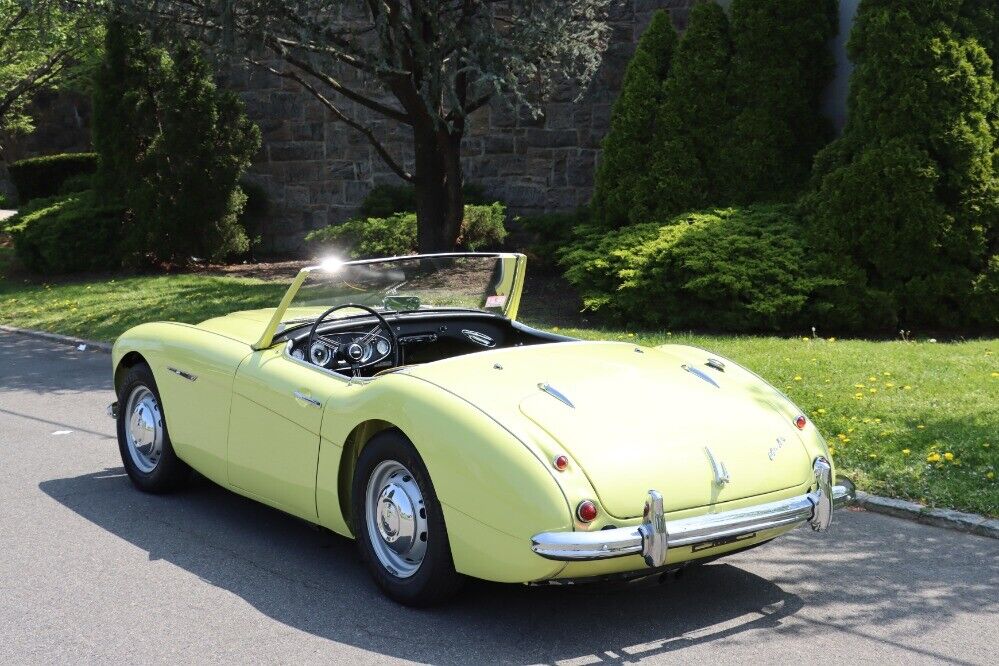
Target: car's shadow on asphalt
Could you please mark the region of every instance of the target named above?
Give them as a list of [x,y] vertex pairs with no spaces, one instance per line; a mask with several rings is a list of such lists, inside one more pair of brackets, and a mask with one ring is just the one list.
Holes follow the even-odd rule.
[[833,534],[817,537],[803,529],[763,548],[688,572],[663,584],[533,587],[471,581],[453,603],[425,611],[398,606],[381,595],[359,562],[354,543],[232,493],[197,476],[187,490],[168,496],[150,496],[135,490],[120,467],[80,476],[44,481],[38,485],[44,493],[87,520],[149,553],[149,560],[163,560],[241,598],[262,613],[289,627],[384,655],[433,663],[546,662],[581,659],[587,663],[629,661],[712,642],[764,641],[770,633],[813,635],[833,631],[871,640],[871,626],[897,629],[875,639],[907,652],[916,660],[958,661],[918,639],[921,631],[957,615],[999,612],[999,542],[863,512],[841,517]]
[[93,474],[41,482],[40,490],[81,516],[149,553],[150,560],[162,559],[240,597],[261,612],[290,627],[386,655],[426,662],[470,663],[483,661],[548,662],[589,656],[603,662],[625,661],[729,637],[749,630],[773,627],[802,608],[802,600],[772,582],[732,565],[720,564],[692,570],[665,584],[536,587],[470,582],[451,604],[428,610],[407,609],[383,598],[361,566],[352,540],[333,535],[197,478],[187,491],[168,496],[149,496],[134,489],[120,467]]

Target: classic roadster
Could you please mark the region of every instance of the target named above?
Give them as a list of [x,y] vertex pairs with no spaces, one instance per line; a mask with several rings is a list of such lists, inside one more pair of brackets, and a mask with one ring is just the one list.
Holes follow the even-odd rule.
[[852,484],[843,479],[837,484],[827,446],[815,427],[786,396],[738,364],[692,346],[648,348],[629,343],[581,341],[534,329],[516,321],[527,260],[520,254],[439,254],[350,262],[329,261],[301,270],[276,308],[237,312],[194,325],[166,321],[137,326],[118,338],[112,355],[117,402],[111,405],[124,467],[137,488],[156,493],[176,489],[193,469],[224,487],[356,540],[363,560],[383,592],[401,603],[424,606],[452,595],[466,576],[502,582],[561,583],[655,575],[763,544],[807,522],[817,532],[828,529],[834,509],[853,498]]

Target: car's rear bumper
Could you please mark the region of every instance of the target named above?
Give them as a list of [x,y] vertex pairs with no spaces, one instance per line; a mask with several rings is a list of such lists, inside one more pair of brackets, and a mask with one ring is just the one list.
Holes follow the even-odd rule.
[[532,537],[532,551],[548,559],[566,561],[587,561],[641,554],[649,567],[659,567],[665,565],[669,547],[717,544],[767,530],[809,522],[815,531],[825,531],[830,525],[834,509],[851,503],[855,498],[854,485],[845,478],[840,485],[832,486],[830,465],[824,458],[817,458],[813,465],[816,483],[816,490],[799,496],[749,507],[677,520],[668,520],[665,514],[662,495],[653,489],[649,491],[643,523],[637,526],[601,530],[593,532],[544,532]]

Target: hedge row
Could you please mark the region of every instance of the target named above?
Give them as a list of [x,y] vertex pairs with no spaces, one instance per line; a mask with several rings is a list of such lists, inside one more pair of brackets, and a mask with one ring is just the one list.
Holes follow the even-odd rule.
[[8,168],[11,179],[17,190],[21,205],[38,198],[49,197],[59,194],[67,180],[95,173],[98,163],[97,153],[64,153],[20,160],[12,163]]

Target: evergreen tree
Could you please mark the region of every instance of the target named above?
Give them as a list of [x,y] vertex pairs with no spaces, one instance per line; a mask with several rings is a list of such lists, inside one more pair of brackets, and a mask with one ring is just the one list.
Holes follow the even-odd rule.
[[668,13],[658,10],[639,41],[636,51],[625,71],[621,91],[612,111],[610,129],[603,142],[603,151],[597,174],[592,204],[594,221],[603,225],[615,227],[637,221],[647,221],[656,204],[650,198],[651,191],[639,185],[656,153],[653,137],[657,112],[664,98],[664,82],[670,68],[677,37]]
[[158,259],[187,261],[191,256],[216,259],[248,250],[249,240],[237,220],[246,199],[237,183],[260,145],[260,130],[247,119],[241,102],[231,91],[218,91],[208,65],[195,46],[185,42],[178,46],[166,70],[157,99],[158,131],[141,163],[143,181],[130,200],[135,213],[135,241]]
[[688,27],[678,45],[664,88],[663,99],[658,111],[654,148],[653,168],[645,170],[638,183],[641,190],[650,192],[649,205],[657,221],[667,219],[678,213],[723,203],[725,198],[724,175],[721,171],[727,148],[727,126],[732,117],[726,93],[731,57],[731,45],[728,20],[724,10],[714,2],[697,4],[691,11]]
[[104,201],[119,201],[136,185],[140,160],[156,131],[155,101],[153,95],[160,68],[159,59],[140,30],[128,24],[120,17],[114,17],[108,22],[105,33],[104,56],[95,73],[92,101],[93,107],[92,140],[95,151],[100,157],[95,183],[98,194]]
[[860,7],[848,49],[856,66],[851,79],[848,122],[843,136],[818,154],[815,163],[815,191],[803,200],[812,244],[821,253],[827,272],[841,279],[843,287],[825,294],[824,302],[832,324],[869,328],[880,326],[949,326],[979,323],[995,325],[999,303],[987,296],[998,276],[988,273],[990,257],[995,271],[999,220],[999,187],[993,159],[997,144],[991,123],[998,99],[990,60],[976,40],[960,36],[955,29],[962,0],[865,0]]
[[821,94],[831,78],[834,63],[827,42],[837,34],[837,0],[734,0],[730,10],[733,52],[730,100],[738,113],[731,127],[732,144],[725,161],[731,199],[744,202],[784,199],[797,194],[808,179],[814,154],[832,137],[830,125],[820,112]]

